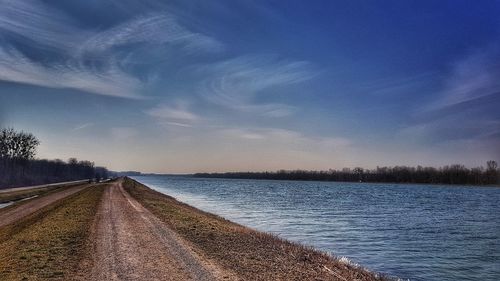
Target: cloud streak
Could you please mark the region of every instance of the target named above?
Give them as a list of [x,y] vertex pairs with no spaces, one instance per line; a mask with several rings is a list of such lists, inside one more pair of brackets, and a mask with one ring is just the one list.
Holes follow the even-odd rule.
[[202,67],[197,70],[205,76],[209,76],[204,81],[203,85],[200,89],[201,95],[210,102],[240,111],[249,112],[271,117],[282,117],[290,115],[297,109],[293,106],[280,103],[272,103],[268,102],[264,103],[257,102],[256,98],[261,95],[268,94],[273,90],[280,89],[312,79],[317,73],[309,62],[301,61],[279,60],[272,56],[253,55],[255,56],[244,56]]
[[93,123],[90,122],[82,124],[76,126],[69,131],[74,132],[82,130],[93,126],[95,124]]
[[178,23],[174,16],[165,13],[159,14],[152,13],[144,16],[138,17],[96,34],[86,41],[81,49],[82,52],[104,52],[116,47],[132,44],[142,43],[153,44],[175,44],[184,49],[190,52],[200,51],[207,52],[214,52],[223,50],[223,45],[216,40],[208,36],[198,33],[192,32]]
[[500,95],[500,52],[497,44],[496,46],[478,51],[459,61],[455,64],[450,75],[445,82],[445,88],[440,98],[436,101],[430,104],[429,109],[439,109],[455,105],[461,103],[468,102],[491,95]]
[[76,65],[68,64],[56,64],[48,66],[35,62],[13,48],[4,48],[0,47],[0,80],[11,82],[34,85],[52,88],[65,88],[74,89],[96,94],[127,98],[141,98],[137,93],[141,86],[140,81],[124,72],[114,64],[110,65],[104,70],[98,71],[90,69],[81,68]]
[[[95,94],[126,98],[139,98],[147,83],[138,77],[128,66],[128,58],[141,46],[161,46],[168,45],[187,54],[217,52],[223,49],[223,45],[213,38],[191,31],[179,24],[175,18],[167,12],[149,14],[136,17],[110,28],[103,30],[95,30],[83,29],[62,11],[36,1],[16,1],[3,1],[0,13],[0,80],[5,81],[54,88],[68,88]],[[37,49],[38,55],[34,56],[25,53],[25,48],[18,48],[26,45]],[[7,38],[15,38],[16,44],[7,43]]]
[[413,139],[417,138],[429,142],[444,142],[462,140],[494,140],[499,144],[500,122],[500,112],[496,109],[500,108],[500,64],[500,51],[496,48],[488,48],[476,52],[456,62],[453,66],[448,76],[444,79],[442,91],[436,100],[424,105],[417,110],[411,125],[401,130],[401,135]]
[[154,107],[146,111],[146,114],[156,119],[157,122],[162,125],[181,127],[189,128],[194,126],[192,125],[202,120],[199,116],[192,112],[187,109],[187,105],[180,103],[178,103],[174,106],[164,104]]
[[2,9],[0,9],[0,30],[2,35],[14,35],[19,36],[36,44],[38,48],[54,48],[64,52],[76,47],[88,33],[74,27],[71,19],[62,13],[38,1],[6,0],[2,2]]
[[222,137],[235,139],[239,139],[245,141],[263,142],[269,145],[283,146],[289,149],[305,151],[313,150],[328,153],[351,146],[351,141],[342,137],[333,137],[307,136],[298,131],[276,128],[229,128],[220,130],[218,132]]

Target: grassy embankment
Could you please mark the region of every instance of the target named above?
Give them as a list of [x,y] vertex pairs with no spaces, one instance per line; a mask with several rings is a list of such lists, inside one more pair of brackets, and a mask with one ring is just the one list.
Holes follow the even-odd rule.
[[0,228],[0,280],[43,280],[47,279],[60,280],[66,280],[71,276],[75,275],[80,261],[87,253],[86,241],[104,189],[104,185],[95,185],[45,207],[12,224]]
[[246,227],[233,223],[218,216],[204,212],[178,201],[171,197],[155,191],[127,177],[123,185],[127,192],[174,230],[182,237],[191,243],[200,254],[215,261],[225,268],[235,273],[243,280],[385,280],[380,277],[361,268],[353,267],[317,250],[284,240],[272,235],[256,231]]

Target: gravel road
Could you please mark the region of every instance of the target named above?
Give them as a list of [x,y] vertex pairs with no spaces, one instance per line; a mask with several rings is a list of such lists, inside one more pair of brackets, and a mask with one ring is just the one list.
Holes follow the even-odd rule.
[[89,181],[87,180],[79,180],[77,181],[60,182],[56,183],[48,184],[32,186],[10,188],[0,189],[0,193],[5,193],[19,191],[35,189],[41,188],[58,186],[69,185],[74,185],[83,184]]
[[24,217],[46,206],[75,193],[82,190],[89,185],[78,185],[64,190],[46,195],[32,199],[19,205],[4,211],[0,212],[0,227],[7,225]]
[[81,280],[221,280],[232,280],[233,278],[195,253],[186,243],[156,217],[128,194],[122,186],[120,181],[106,189],[91,232],[92,254],[90,258],[82,263],[82,273]]

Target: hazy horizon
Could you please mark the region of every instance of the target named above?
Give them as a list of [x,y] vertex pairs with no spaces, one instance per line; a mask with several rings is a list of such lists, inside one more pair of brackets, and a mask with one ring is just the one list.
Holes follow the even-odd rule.
[[41,140],[37,157],[64,160],[70,157],[89,160],[115,171],[133,170],[148,173],[181,173],[299,169],[314,170],[403,165],[439,166],[458,163],[469,167],[484,166],[487,160],[500,160],[500,1],[494,1],[317,1],[313,3],[300,1],[171,1],[167,5],[161,1],[62,1],[55,3],[43,1],[6,0],[0,9],[0,126],[31,132]]

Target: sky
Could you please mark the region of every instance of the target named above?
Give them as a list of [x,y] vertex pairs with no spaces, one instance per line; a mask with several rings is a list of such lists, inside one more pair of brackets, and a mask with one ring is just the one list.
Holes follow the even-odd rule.
[[321,1],[252,1],[248,0],[216,1],[192,0],[188,1],[124,0],[50,1],[0,0],[0,127],[12,127],[35,134],[40,140],[37,157],[52,159],[78,158],[93,161],[110,169],[163,173],[177,173],[295,169],[335,169],[359,166],[367,168],[390,165],[414,165],[437,166],[459,163],[470,167],[484,165],[487,160],[500,161],[500,1],[449,0]]

